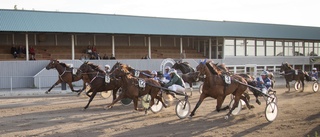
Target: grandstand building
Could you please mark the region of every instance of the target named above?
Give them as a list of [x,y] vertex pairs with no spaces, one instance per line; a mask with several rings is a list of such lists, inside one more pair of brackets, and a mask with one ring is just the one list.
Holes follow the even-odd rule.
[[[320,69],[320,65],[318,65],[318,56],[320,53],[320,29],[319,27],[253,23],[243,22],[217,21],[182,19],[135,16],[85,13],[58,12],[15,10],[6,10],[0,9],[0,61],[29,61],[30,56],[27,49],[25,57],[14,59],[10,53],[11,46],[22,46],[28,49],[34,47],[36,51],[36,56],[37,61],[46,60],[53,58],[73,61],[78,60],[83,56],[86,55],[85,51],[88,46],[95,46],[101,58],[105,53],[108,57],[115,56],[117,60],[130,60],[140,62],[141,58],[147,55],[153,60],[162,60],[167,58],[171,58],[176,60],[181,59],[188,61],[198,62],[199,59],[213,59],[215,62],[224,63],[235,73],[248,73],[254,75],[263,70],[275,71],[276,75],[282,62],[287,62],[293,65],[297,69],[302,69],[308,71],[313,67]],[[195,67],[196,63],[190,63]]]

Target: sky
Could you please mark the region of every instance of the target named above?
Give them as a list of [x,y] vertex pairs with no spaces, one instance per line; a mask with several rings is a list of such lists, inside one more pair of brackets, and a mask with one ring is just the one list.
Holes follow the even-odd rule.
[[0,9],[14,9],[15,4],[18,9],[29,10],[48,11],[71,12],[100,13],[103,14],[129,15],[138,16],[159,17],[172,18],[193,19],[217,21],[229,21],[246,22],[289,25],[308,26],[320,27],[320,0],[0,0]]

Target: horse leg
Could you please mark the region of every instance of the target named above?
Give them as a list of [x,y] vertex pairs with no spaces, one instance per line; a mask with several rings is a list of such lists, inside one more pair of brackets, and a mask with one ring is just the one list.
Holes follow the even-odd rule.
[[78,92],[77,96],[78,96],[85,90],[86,86],[85,82],[83,80],[83,88],[78,91],[76,92]]
[[52,85],[51,88],[50,88],[44,93],[48,94],[52,89],[53,88],[62,82],[60,81],[62,80],[58,79],[55,84]]
[[113,101],[110,105],[106,106],[105,109],[109,109],[112,108],[115,103],[124,98],[124,92],[120,92],[122,93],[114,100]]
[[290,86],[289,81],[286,81],[286,87],[288,88],[288,92],[290,92]]
[[235,95],[234,102],[233,106],[232,107],[229,111],[225,117],[225,119],[229,119],[228,118],[231,114],[234,109],[237,108],[241,97],[244,97],[242,95],[240,96]]
[[[165,108],[167,108],[168,107],[166,103],[163,102],[165,102],[162,96],[162,94],[160,94],[160,95],[155,97],[156,99],[162,103]],[[158,102],[157,101],[157,103],[158,103]]]
[[73,87],[72,82],[68,82],[67,84],[68,84],[72,92],[79,92],[79,90],[75,91]]
[[305,86],[304,81],[305,80],[301,80],[302,86],[302,90],[299,92],[303,92],[304,90],[304,84]]
[[217,100],[216,111],[219,112],[220,110],[224,110],[229,109],[229,106],[227,106],[221,109],[222,104],[224,101],[226,96],[220,96],[222,97],[218,97]]
[[192,95],[193,90],[192,86],[192,82],[189,82],[190,88],[190,98]]
[[116,99],[118,90],[120,89],[118,88],[114,89],[113,90],[113,101]]
[[[88,108],[89,106],[89,105],[97,93],[97,91],[95,90],[91,92],[93,93],[92,94],[87,104],[84,108],[84,110]],[[90,91],[91,91],[91,90],[90,89]]]
[[134,97],[133,100],[134,105],[134,109],[138,111],[142,111],[146,109],[143,108],[138,108],[138,99],[139,101],[138,97]]
[[200,97],[195,107],[192,112],[191,111],[190,117],[193,117],[195,114],[195,112],[199,106],[200,106],[203,101],[207,96],[206,94],[202,93],[200,96]]
[[246,106],[250,109],[255,107],[252,105],[250,105],[248,98],[249,97],[245,97],[250,95],[245,94],[243,95],[245,96],[241,96],[240,99],[244,101],[246,104]]

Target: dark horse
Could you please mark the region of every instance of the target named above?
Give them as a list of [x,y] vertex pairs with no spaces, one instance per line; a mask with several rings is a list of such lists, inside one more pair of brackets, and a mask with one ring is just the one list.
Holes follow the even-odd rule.
[[[115,83],[106,83],[105,80],[106,75],[105,72],[100,69],[99,69],[97,65],[89,64],[88,62],[84,62],[77,71],[77,73],[76,73],[78,76],[79,77],[86,75],[90,81],[87,83],[90,85],[90,89],[87,93],[87,97],[88,95],[90,98],[87,104],[84,108],[85,109],[87,109],[89,106],[91,102],[97,93],[98,92],[112,90],[118,87],[119,86]],[[91,95],[88,93],[92,92],[92,94]],[[116,82],[115,80],[114,82]]]
[[311,79],[308,74],[308,73],[301,70],[297,70],[293,69],[286,61],[286,63],[282,63],[281,67],[280,72],[283,72],[284,70],[284,74],[283,74],[285,78],[286,82],[286,87],[288,88],[288,92],[290,92],[290,86],[289,82],[293,81],[294,80],[298,82],[301,82],[302,84],[302,88],[301,92],[305,91],[304,90],[304,79],[306,78],[307,81],[311,81]]
[[[107,108],[111,108],[116,102],[124,98],[128,98],[133,99],[134,105],[134,109],[137,110],[145,110],[142,108],[138,108],[138,98],[142,96],[148,94],[151,96],[151,101],[150,99],[149,107],[147,110],[154,104],[154,98],[158,99],[163,105],[165,107],[167,107],[161,95],[162,95],[159,87],[161,87],[160,83],[150,78],[138,78],[134,77],[128,69],[130,67],[125,64],[122,64],[118,63],[120,64],[114,66],[113,68],[114,68],[110,73],[116,77],[120,77],[120,78],[122,82],[122,91],[120,95],[111,104],[107,106]],[[141,86],[138,85],[142,82],[139,80],[144,80],[145,82],[145,87]]]
[[171,67],[177,70],[180,70],[183,74],[182,73],[181,77],[184,81],[184,82],[189,84],[191,92],[190,96],[192,96],[193,87],[192,89],[192,87],[193,83],[198,82],[202,79],[199,78],[199,72],[195,72],[195,70],[190,66],[188,62],[177,62]]
[[[108,91],[108,89],[113,91],[113,100],[117,99],[116,98],[117,93],[120,87],[121,87],[121,83],[120,79],[113,77],[112,77],[108,74],[107,74],[102,70],[100,69],[98,65],[95,65],[91,63],[86,63],[94,70],[95,70],[100,73],[105,74],[105,77],[106,75],[108,79],[109,77],[109,83],[108,83],[109,85],[107,89]],[[87,83],[89,84],[91,81],[89,78],[88,74],[84,73],[83,75],[82,73],[83,80]],[[89,97],[91,97],[90,94],[92,91],[93,90],[88,90],[90,91],[87,91],[86,95]],[[82,91],[77,94],[80,95],[83,90]]]
[[195,72],[195,70],[190,66],[188,62],[177,62],[171,67],[177,70],[179,70],[184,74],[191,72]]
[[[199,99],[193,111],[191,112],[190,117],[194,116],[197,109],[203,101],[205,98],[210,97],[217,99],[216,111],[227,109],[229,107],[222,108],[221,110],[221,107],[224,101],[226,96],[230,94],[233,94],[235,103],[234,103],[232,107],[226,116],[229,117],[232,111],[237,107],[240,100],[241,98],[246,103],[248,108],[250,109],[251,107],[247,99],[243,94],[246,90],[248,86],[242,85],[248,83],[241,77],[237,75],[234,75],[230,76],[231,80],[231,83],[226,86],[225,79],[224,81],[221,77],[221,72],[217,67],[217,66],[211,63],[209,64],[211,65],[206,65],[206,61],[203,62],[199,63],[199,64],[196,68],[200,73],[201,74],[206,76],[204,80],[203,89]],[[208,66],[212,66],[209,69]],[[244,84],[242,84],[238,83],[240,82]]]
[[54,69],[56,69],[57,70],[59,74],[58,79],[55,83],[55,84],[52,85],[50,89],[49,89],[44,93],[48,94],[51,90],[53,88],[57,85],[63,82],[67,83],[72,91],[75,92],[79,92],[85,88],[85,82],[83,85],[83,89],[78,90],[74,90],[73,85],[72,87],[72,82],[78,81],[82,79],[82,77],[79,77],[73,74],[73,68],[70,67],[64,63],[59,62],[58,60],[52,59],[51,59],[49,63],[46,67],[47,70]]

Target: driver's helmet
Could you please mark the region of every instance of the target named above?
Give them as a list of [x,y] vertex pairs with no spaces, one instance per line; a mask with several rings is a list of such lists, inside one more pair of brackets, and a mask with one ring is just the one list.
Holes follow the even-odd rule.
[[165,67],[166,70],[169,70],[172,69],[168,66]]
[[106,68],[110,69],[110,66],[109,65],[105,65],[105,69]]
[[317,71],[317,68],[314,68],[311,70],[316,71]]
[[157,75],[157,71],[153,70],[151,73],[151,74],[156,75]]
[[262,71],[260,75],[264,75],[267,76],[268,75],[268,71]]
[[176,73],[178,72],[174,69],[171,69],[169,72],[169,74]]

